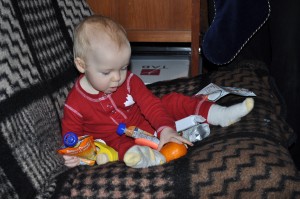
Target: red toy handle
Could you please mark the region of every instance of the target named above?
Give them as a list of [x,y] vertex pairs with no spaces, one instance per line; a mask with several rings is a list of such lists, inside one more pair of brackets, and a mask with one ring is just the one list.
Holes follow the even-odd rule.
[[137,138],[136,137],[135,142],[137,145],[148,146],[156,150],[157,150],[158,146],[159,145],[151,141],[144,138]]

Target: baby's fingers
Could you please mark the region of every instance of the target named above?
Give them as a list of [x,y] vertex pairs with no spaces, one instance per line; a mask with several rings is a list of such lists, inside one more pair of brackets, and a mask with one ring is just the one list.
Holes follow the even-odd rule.
[[186,144],[190,146],[193,146],[193,143],[192,143],[186,139],[181,136],[176,136],[178,137],[173,137],[172,140],[172,142],[175,142],[181,144],[182,143]]
[[72,156],[63,156],[63,157],[65,160],[64,165],[70,168],[77,166],[80,164],[80,159],[78,157]]
[[157,149],[159,152],[165,143],[161,141],[160,142]]

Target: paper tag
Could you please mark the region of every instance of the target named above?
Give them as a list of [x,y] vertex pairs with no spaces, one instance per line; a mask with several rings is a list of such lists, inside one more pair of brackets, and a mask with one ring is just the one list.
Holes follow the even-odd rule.
[[212,83],[211,83],[205,87],[197,93],[194,95],[205,95],[209,101],[213,101],[214,102],[218,100],[224,96],[228,94],[233,94],[241,96],[247,96],[245,97],[252,96],[256,96],[255,93],[249,90],[244,88],[230,87],[224,87],[218,86]]

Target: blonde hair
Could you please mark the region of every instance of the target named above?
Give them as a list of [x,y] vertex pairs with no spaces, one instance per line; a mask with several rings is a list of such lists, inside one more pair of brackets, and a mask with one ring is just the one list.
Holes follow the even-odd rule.
[[[90,39],[91,31],[92,30],[97,32],[95,33],[100,35],[100,36],[105,34],[120,47],[124,45],[129,45],[129,41],[128,41],[125,29],[122,26],[111,19],[107,17],[99,15],[93,15],[86,18],[77,25],[74,31],[74,44],[73,48],[74,58],[78,57],[84,60],[87,52],[90,49],[91,45]],[[94,31],[93,34],[95,34]]]

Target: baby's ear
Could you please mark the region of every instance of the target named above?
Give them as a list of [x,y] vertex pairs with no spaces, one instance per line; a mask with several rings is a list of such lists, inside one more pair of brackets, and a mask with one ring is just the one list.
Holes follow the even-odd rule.
[[85,63],[81,58],[77,57],[74,59],[74,60],[77,70],[81,73],[85,73],[86,67]]

